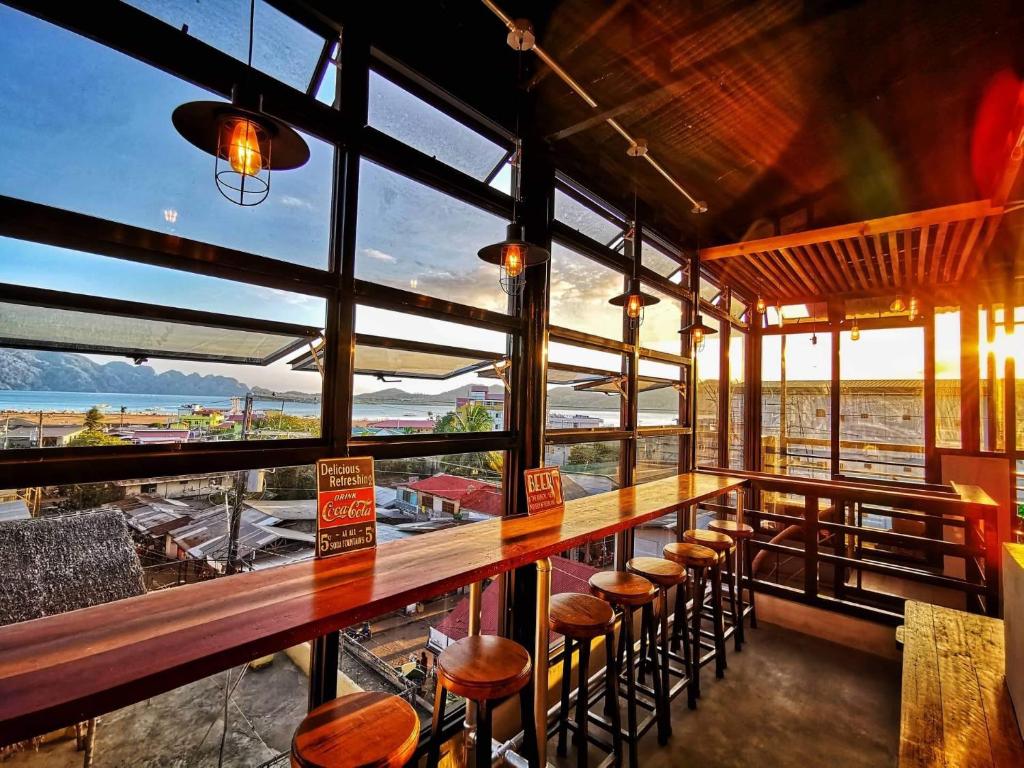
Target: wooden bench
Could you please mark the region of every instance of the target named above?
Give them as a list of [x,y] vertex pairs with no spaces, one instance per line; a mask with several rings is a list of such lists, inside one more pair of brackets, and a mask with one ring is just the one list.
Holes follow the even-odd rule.
[[1024,742],[1018,729],[1004,674],[1004,628],[1001,620],[907,600],[905,616],[899,764],[900,768],[944,767],[999,768],[1024,765]]

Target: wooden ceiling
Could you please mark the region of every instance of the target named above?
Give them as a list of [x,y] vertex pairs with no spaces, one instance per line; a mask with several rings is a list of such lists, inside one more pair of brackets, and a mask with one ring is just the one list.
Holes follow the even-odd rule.
[[703,249],[699,252],[703,261],[713,263],[724,282],[742,284],[750,293],[760,295],[771,303],[805,301],[839,295],[910,292],[919,288],[929,292],[977,275],[982,259],[998,228],[1004,209],[984,200],[917,212]]
[[[370,6],[380,46],[495,121],[510,127],[515,82],[537,98],[530,128],[546,139],[559,167],[615,205],[629,211],[635,187],[645,219],[685,247],[702,246],[714,255],[714,246],[860,222],[887,228],[800,242],[746,260],[722,259],[721,265],[759,289],[814,294],[897,288],[917,282],[942,284],[972,274],[996,231],[985,201],[994,200],[1004,159],[988,163],[978,145],[986,95],[1000,79],[1024,77],[1024,12],[1014,0],[496,0],[505,13],[532,21],[539,44],[591,94],[598,104],[592,108],[534,57],[526,56],[521,78],[500,22],[477,0],[427,0],[403,6],[403,23],[396,24],[390,3]],[[604,121],[610,117],[647,144],[659,163],[710,210],[693,215],[690,203],[648,165],[627,156],[625,139]]]

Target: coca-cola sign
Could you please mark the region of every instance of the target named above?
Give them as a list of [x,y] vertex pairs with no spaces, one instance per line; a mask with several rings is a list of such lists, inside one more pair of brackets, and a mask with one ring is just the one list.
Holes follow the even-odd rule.
[[354,457],[349,458],[317,460],[318,505],[316,541],[317,545],[317,557],[326,557],[376,546],[376,525],[373,457]]

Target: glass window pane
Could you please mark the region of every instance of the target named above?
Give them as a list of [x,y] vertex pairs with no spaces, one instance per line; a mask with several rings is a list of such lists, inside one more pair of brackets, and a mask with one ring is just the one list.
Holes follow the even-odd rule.
[[947,312],[937,311],[935,315],[935,335],[936,439],[937,447],[957,448],[961,447],[961,348],[960,311]]
[[720,356],[720,322],[715,318],[704,316],[702,321],[709,327],[715,329],[716,333],[705,336],[702,345],[696,352],[697,380],[697,423],[695,427],[695,438],[697,442],[697,464],[717,466],[719,462],[718,451],[718,419]]
[[665,277],[671,278],[673,282],[680,283],[682,274],[687,271],[677,258],[671,256],[659,247],[654,245],[646,239],[641,240],[641,261],[642,265]]
[[623,224],[613,222],[559,189],[555,190],[555,219],[561,222],[604,245],[609,245],[623,235],[624,228]]
[[356,307],[356,333],[361,334],[472,349],[498,354],[506,354],[508,342],[507,335],[501,332],[458,323],[424,317],[362,305]]
[[335,108],[340,107],[339,76],[340,64],[339,60],[340,48],[338,43],[334,43],[331,50],[330,59],[316,93],[316,100]]
[[0,125],[0,139],[8,159],[0,178],[0,193],[131,225],[315,267],[327,267],[334,148],[308,136],[311,160],[301,168],[273,173],[271,194],[261,205],[247,209],[228,202],[218,191],[213,176],[214,158],[192,146],[176,132],[170,120],[174,108],[187,101],[211,99],[210,93],[111,49],[8,8],[0,6],[0,28],[4,28],[6,44],[0,48],[0,69],[31,74],[0,81],[0,101],[9,107]]
[[369,125],[479,180],[485,179],[507,154],[507,149],[496,144],[382,76],[371,71],[369,82]]
[[619,427],[620,421],[621,394],[613,389],[608,392],[594,390],[586,387],[586,382],[582,385],[556,385],[553,381],[565,381],[571,379],[566,374],[549,370],[546,403],[546,425],[548,429],[593,429]]
[[620,484],[619,464],[621,444],[618,440],[567,445],[546,445],[544,461],[545,466],[559,466],[563,481],[563,493],[567,501],[617,489]]
[[858,341],[851,341],[849,331],[841,335],[840,471],[848,476],[901,481],[924,481],[924,388],[923,384],[924,344],[923,328],[918,327],[862,330]]
[[746,412],[745,369],[745,355],[747,334],[733,327],[730,331],[729,360],[730,377],[729,398],[729,467],[735,469],[745,469],[744,451],[745,447]]
[[811,342],[811,333],[762,337],[762,471],[818,479],[830,479],[831,349],[831,334],[819,334],[817,345]]
[[659,298],[660,302],[652,306],[646,306],[643,311],[643,322],[639,330],[639,337],[641,346],[659,351],[682,355],[682,337],[679,332],[682,326],[682,307],[681,302],[644,284],[643,290]]
[[570,365],[583,366],[613,373],[621,372],[622,359],[620,354],[571,345],[555,341],[550,341],[548,349],[548,359],[551,364],[560,363]]
[[372,163],[361,163],[357,233],[356,276],[361,279],[434,297],[501,312],[507,311],[508,298],[499,285],[498,268],[479,259],[476,252],[484,246],[505,239],[506,221]]
[[[256,2],[253,27],[253,67],[303,92],[307,90],[323,44],[323,38],[261,0]],[[201,3],[187,0],[126,0],[129,4],[179,29],[186,25],[188,34],[243,62],[247,60],[250,4],[245,0],[205,0]]]
[[640,438],[637,443],[636,483],[639,484],[680,474],[679,465],[682,439],[680,435]]
[[622,293],[625,288],[623,275],[556,243],[553,248],[551,265],[550,304],[550,325],[560,326],[615,340],[622,340],[623,310],[608,303],[611,298]]

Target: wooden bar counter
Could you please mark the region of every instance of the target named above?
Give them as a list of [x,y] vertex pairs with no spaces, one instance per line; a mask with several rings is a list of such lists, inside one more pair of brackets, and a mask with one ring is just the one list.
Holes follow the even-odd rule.
[[164,591],[0,628],[0,744],[7,744],[108,712],[279,650],[558,553],[591,539],[604,537],[641,524],[673,510],[732,491],[745,483],[743,479],[695,472],[568,502],[564,512],[496,519],[383,544],[377,549],[324,560],[308,561]]
[[945,768],[954,766],[986,768],[1007,768],[1024,765],[1024,742],[1018,729],[1004,674],[1004,628],[1001,620],[908,600],[905,611],[903,667],[899,761],[900,768]]

